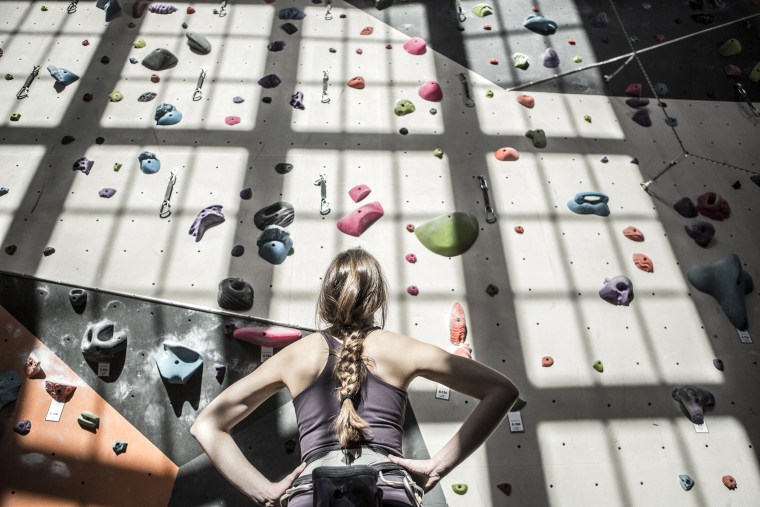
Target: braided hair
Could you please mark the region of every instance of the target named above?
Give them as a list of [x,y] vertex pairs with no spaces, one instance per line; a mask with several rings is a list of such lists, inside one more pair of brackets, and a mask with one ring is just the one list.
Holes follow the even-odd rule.
[[328,324],[333,335],[344,342],[333,373],[338,383],[336,397],[340,403],[340,410],[334,422],[335,436],[342,447],[348,447],[367,437],[371,428],[357,413],[355,403],[367,374],[367,364],[371,359],[363,355],[365,338],[368,331],[375,326],[375,314],[380,310],[380,326],[384,325],[387,309],[387,285],[380,265],[372,255],[358,247],[340,253],[335,257],[325,273],[317,304],[317,313],[320,320]]

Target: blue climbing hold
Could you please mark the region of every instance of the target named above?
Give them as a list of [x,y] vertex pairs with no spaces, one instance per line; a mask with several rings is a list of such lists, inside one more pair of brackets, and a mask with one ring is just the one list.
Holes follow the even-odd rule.
[[523,26],[528,29],[543,36],[553,35],[556,31],[558,26],[556,22],[540,15],[532,14],[527,17],[524,21]]
[[203,363],[203,357],[196,351],[175,343],[167,342],[163,345],[164,350],[156,358],[156,362],[161,376],[170,383],[175,384],[185,384],[194,373],[199,370]]
[[53,77],[58,84],[65,86],[71,84],[79,79],[78,75],[66,69],[56,67],[52,65],[48,65],[47,69],[52,77]]
[[569,200],[567,204],[570,210],[578,214],[594,214],[600,216],[608,216],[610,212],[608,205],[609,197],[603,193],[591,192],[582,192],[575,195],[574,199]]
[[281,9],[278,13],[278,18],[282,20],[300,20],[304,19],[306,15],[305,12],[300,9],[293,7],[289,7],[291,8],[287,8]]
[[140,164],[140,168],[143,173],[148,174],[153,174],[159,171],[161,166],[160,162],[152,152],[144,151],[138,157]]
[[689,475],[683,474],[684,475],[679,475],[679,479],[681,487],[686,491],[689,491],[694,485],[695,484],[693,480]]
[[687,274],[687,278],[692,285],[699,290],[714,297],[717,301],[730,321],[738,330],[748,330],[748,319],[746,309],[745,296],[754,290],[754,284],[750,275],[743,269],[739,257],[735,254],[730,254],[719,261],[692,269]]
[[257,239],[257,243],[259,256],[271,264],[278,265],[283,263],[287,257],[292,251],[293,242],[288,230],[283,227],[276,225],[267,225]]
[[156,108],[156,112],[154,117],[157,124],[164,126],[178,124],[182,119],[182,113],[173,105],[166,103],[161,103]]

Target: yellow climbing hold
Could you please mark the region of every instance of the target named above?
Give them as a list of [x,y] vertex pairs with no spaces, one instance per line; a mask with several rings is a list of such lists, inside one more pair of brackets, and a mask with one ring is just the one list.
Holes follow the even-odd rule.
[[133,43],[134,48],[145,48],[146,46],[146,42],[144,39],[140,38],[137,38]]
[[114,163],[113,169],[116,173],[117,172],[122,168],[122,163],[116,162],[118,163]]
[[442,159],[443,155],[443,151],[439,148],[437,148],[433,151],[433,155],[438,158],[441,159]]
[[121,101],[124,97],[122,93],[117,90],[113,90],[109,95],[109,98],[111,102],[117,102]]
[[592,123],[592,119],[590,115],[584,115],[584,120],[589,123]]
[[581,63],[583,60],[581,56],[579,55],[577,55],[573,57],[572,61],[575,63]]

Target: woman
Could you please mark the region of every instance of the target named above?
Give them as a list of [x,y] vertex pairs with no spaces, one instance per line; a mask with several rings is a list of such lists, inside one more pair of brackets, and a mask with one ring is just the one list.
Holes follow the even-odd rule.
[[[424,491],[428,491],[486,440],[516,401],[518,392],[513,383],[500,373],[475,361],[451,354],[437,347],[382,329],[387,311],[387,287],[381,268],[376,259],[364,250],[356,248],[338,254],[329,266],[323,279],[317,306],[318,317],[328,326],[326,331],[311,334],[281,350],[247,376],[226,389],[199,414],[191,430],[220,472],[235,486],[257,503],[267,506],[279,506],[281,498],[299,475],[307,475],[334,452],[363,454],[372,461],[388,461],[405,469]],[[230,430],[268,398],[283,388],[287,388],[293,398],[300,436],[302,464],[279,482],[272,483],[249,463],[229,434]],[[480,400],[455,435],[429,460],[402,459],[401,440],[407,387],[418,375]],[[381,484],[385,505],[415,505],[414,499],[404,490]],[[289,495],[288,507],[312,506],[312,492]],[[380,328],[374,327],[378,311]]]

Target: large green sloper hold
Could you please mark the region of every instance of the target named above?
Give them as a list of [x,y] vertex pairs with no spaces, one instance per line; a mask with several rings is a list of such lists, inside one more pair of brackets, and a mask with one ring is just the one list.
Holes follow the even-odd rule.
[[449,257],[461,255],[473,245],[479,235],[479,227],[477,219],[471,214],[460,212],[455,212],[437,217],[415,228],[415,235],[424,246],[436,254]]

